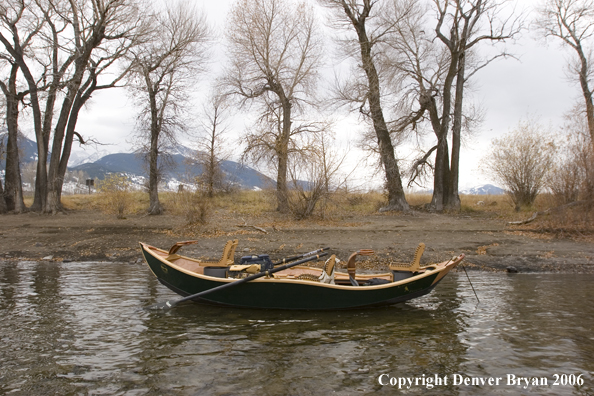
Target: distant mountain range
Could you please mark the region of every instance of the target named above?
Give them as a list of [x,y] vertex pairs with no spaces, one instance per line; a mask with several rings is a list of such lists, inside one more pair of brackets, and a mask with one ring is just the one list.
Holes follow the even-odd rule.
[[[83,171],[91,178],[103,179],[108,173],[124,173],[133,180],[148,178],[147,168],[140,154],[136,153],[117,153],[105,155],[95,160],[91,158],[84,158],[78,155],[74,162],[76,166],[69,167],[69,171]],[[191,180],[202,173],[202,169],[192,159],[196,151],[181,145],[169,151],[167,158],[169,166],[165,168],[164,178],[168,186],[174,188],[183,181]],[[276,185],[275,181],[255,169],[245,166],[233,161],[227,160],[222,162],[221,167],[230,182],[244,189],[261,189]],[[22,135],[19,142],[21,163],[28,163],[37,160],[37,148],[36,143]],[[6,130],[0,130],[0,138],[6,148]],[[0,170],[4,169],[4,161],[0,161]]]
[[[127,175],[138,183],[142,183],[147,177],[148,173],[144,162],[138,153],[121,153],[109,154],[96,158],[99,154],[95,153],[85,157],[84,154],[78,153],[69,164],[75,165],[68,168],[72,171],[83,171],[91,178],[103,179],[108,173],[123,173]],[[165,179],[167,186],[171,189],[175,189],[181,182],[190,180],[202,173],[201,167],[192,161],[195,151],[187,147],[181,145],[168,150],[172,166],[165,171]],[[256,170],[233,161],[223,161],[222,168],[229,181],[244,189],[262,189],[277,185],[275,181]],[[37,148],[36,143],[22,135],[19,143],[21,163],[31,162],[37,160]],[[500,195],[506,193],[503,189],[490,184],[486,184],[462,190],[458,193],[468,195]],[[0,139],[6,148],[6,129],[0,131]],[[432,194],[432,190],[424,190],[417,193]],[[0,161],[0,171],[4,170],[4,161]]]
[[[68,169],[75,171],[83,171],[91,178],[103,179],[107,173],[123,173],[132,176],[148,178],[147,168],[140,154],[136,153],[116,153],[106,155],[96,161],[79,165]],[[227,160],[222,162],[221,169],[226,175],[229,181],[245,189],[261,189],[275,185],[274,180],[255,170],[249,167],[244,166],[234,161]],[[172,164],[164,173],[164,177],[168,182],[190,180],[202,173],[202,167],[198,165],[189,157],[179,154],[170,154],[167,159]]]
[[505,190],[499,187],[489,184],[484,185],[475,187],[468,189],[463,190],[459,192],[459,194],[472,195],[500,195],[505,194]]
[[[500,195],[505,194],[505,190],[496,186],[490,184],[487,184],[474,187],[461,190],[459,192],[460,195]],[[427,189],[429,190],[416,191],[416,193],[421,194],[433,194],[433,189]]]

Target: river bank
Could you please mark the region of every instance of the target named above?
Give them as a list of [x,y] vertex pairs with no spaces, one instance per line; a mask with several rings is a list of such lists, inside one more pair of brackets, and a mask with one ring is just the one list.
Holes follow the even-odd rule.
[[95,210],[74,210],[52,216],[30,213],[4,215],[0,217],[0,260],[101,261],[140,263],[139,241],[166,248],[180,240],[198,239],[198,243],[184,248],[182,254],[207,258],[217,258],[221,253],[225,242],[230,239],[239,239],[236,259],[243,255],[268,253],[274,259],[329,246],[339,258],[346,259],[352,251],[363,248],[373,249],[377,254],[359,265],[362,270],[385,268],[389,261],[407,262],[411,260],[416,246],[422,241],[427,247],[421,264],[445,260],[460,253],[466,253],[466,268],[490,271],[505,271],[512,266],[520,272],[594,273],[594,243],[557,237],[536,233],[520,226],[508,226],[505,220],[482,214],[451,215],[417,212],[410,214],[379,214],[346,216],[338,220],[294,222],[273,214],[250,217],[225,210],[219,210],[212,214],[208,224],[200,227],[187,227],[182,216],[167,214],[159,216],[131,215],[122,220]]

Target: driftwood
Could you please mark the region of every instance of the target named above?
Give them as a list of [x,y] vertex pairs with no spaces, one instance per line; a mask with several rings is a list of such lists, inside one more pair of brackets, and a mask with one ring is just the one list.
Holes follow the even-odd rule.
[[241,219],[244,221],[244,224],[238,224],[237,227],[241,227],[252,228],[262,232],[266,234],[268,234],[268,232],[264,229],[263,228],[252,225],[248,225],[245,219]]
[[535,220],[539,216],[547,214],[552,212],[556,212],[567,208],[584,204],[592,202],[588,200],[580,200],[582,201],[577,201],[566,204],[557,207],[546,209],[548,210],[538,212],[534,212],[532,216],[528,219],[520,221],[515,221],[506,223],[509,225],[520,225],[527,224]]

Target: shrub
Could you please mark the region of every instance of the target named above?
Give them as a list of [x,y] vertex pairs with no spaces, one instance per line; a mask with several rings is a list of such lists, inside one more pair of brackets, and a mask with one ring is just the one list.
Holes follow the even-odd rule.
[[491,151],[485,159],[485,168],[506,190],[513,202],[517,212],[523,206],[532,206],[537,196],[545,186],[546,179],[553,166],[557,149],[550,135],[542,131],[543,127],[534,121],[521,121],[516,129],[508,133],[501,138],[492,140]]
[[101,194],[103,203],[103,207],[106,212],[116,214],[118,219],[124,219],[132,204],[131,184],[125,175],[114,174],[108,174],[105,178],[97,183],[97,189]]
[[211,208],[210,200],[205,193],[199,190],[195,192],[183,190],[174,195],[173,201],[175,212],[185,217],[186,225],[203,225],[208,223],[208,218],[210,214]]

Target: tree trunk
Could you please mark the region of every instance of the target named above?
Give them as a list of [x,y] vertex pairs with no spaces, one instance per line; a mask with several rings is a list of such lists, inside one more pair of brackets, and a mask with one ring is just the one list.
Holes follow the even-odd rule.
[[589,132],[591,140],[592,147],[594,151],[594,111],[593,94],[588,82],[589,76],[589,71],[588,58],[586,58],[583,52],[581,45],[577,47],[578,54],[580,58],[581,63],[581,67],[579,75],[579,79],[586,106],[586,114]]
[[54,132],[48,175],[48,184],[46,206],[43,212],[55,214],[63,209],[60,200],[61,190],[63,183],[63,176],[60,176],[59,168],[62,151],[62,147],[64,142],[65,131],[73,101],[74,89],[71,85],[63,101],[60,114]]
[[18,149],[18,101],[8,104],[12,108],[7,110],[7,118],[8,134],[6,156],[6,161],[5,188],[4,195],[6,202],[7,210],[12,210],[18,213],[23,213],[26,209],[23,198]]
[[207,196],[211,199],[214,195],[215,173],[215,168],[216,166],[215,161],[216,161],[214,152],[216,131],[216,112],[215,115],[215,120],[212,132],[209,150],[208,166],[207,175]]
[[283,115],[282,124],[282,131],[277,143],[277,147],[276,149],[278,158],[277,181],[277,210],[281,213],[288,213],[290,209],[288,198],[287,176],[288,172],[288,153],[291,129],[291,103],[285,98],[283,92],[279,96],[281,99]]
[[41,110],[39,104],[39,99],[37,86],[35,80],[23,59],[22,53],[16,53],[15,60],[19,66],[27,82],[29,90],[30,104],[32,109],[34,126],[36,138],[38,155],[37,168],[37,172],[35,182],[35,187],[34,200],[33,204],[29,209],[33,211],[41,211],[45,204],[46,193],[47,189],[47,175],[46,171],[47,155],[47,143],[49,135],[44,140],[43,126],[41,118]]
[[158,191],[159,174],[158,169],[158,134],[153,131],[151,133],[151,142],[149,154],[149,202],[148,215],[159,215],[163,213],[163,209],[159,200]]
[[157,91],[152,89],[148,91],[151,110],[151,137],[149,151],[149,202],[148,215],[159,215],[163,213],[163,208],[159,200],[158,191],[159,174],[158,167],[159,145],[159,137],[161,130],[161,126],[159,119],[156,99]]
[[18,70],[18,65],[13,64],[8,82],[8,86],[2,84],[2,89],[4,92],[6,100],[6,123],[8,132],[6,150],[5,184],[4,188],[3,199],[5,202],[6,210],[20,213],[26,210],[23,199],[18,149],[18,121],[20,96],[16,91],[16,78]]
[[[61,194],[66,173],[74,137],[75,133],[75,129],[78,119],[79,113],[86,101],[90,98],[96,87],[96,78],[92,78],[91,86],[87,89],[83,95],[79,92],[76,97],[72,106],[68,120],[62,153],[58,167],[57,188],[57,201],[60,208],[62,208],[61,199]],[[79,139],[81,139],[81,144],[85,144],[84,143],[79,134]]]
[[209,159],[208,168],[206,171],[207,175],[207,196],[210,198],[214,198],[215,172],[216,172],[215,167],[216,167],[214,153],[211,148],[211,151],[209,155]]
[[438,145],[436,153],[434,176],[434,189],[431,204],[432,209],[440,212],[444,210],[446,199],[449,195],[450,191],[449,186],[451,175],[449,164],[449,148],[446,135],[438,139]]
[[454,108],[454,116],[452,130],[452,152],[448,193],[445,200],[446,209],[459,211],[461,206],[460,198],[458,193],[459,187],[459,166],[461,139],[463,100],[465,73],[465,53],[461,54],[458,66],[458,71],[456,79],[456,88]]
[[441,117],[438,131],[434,131],[438,140],[437,144],[438,146],[436,153],[434,177],[434,190],[431,203],[431,208],[437,211],[441,212],[447,204],[447,200],[450,192],[450,181],[451,173],[449,159],[449,150],[447,141],[448,137],[451,117],[451,92],[454,79],[457,75],[458,71],[458,64],[459,56],[453,49],[452,44],[448,44],[450,48],[452,58],[449,67],[444,83],[442,94],[443,100]]
[[371,50],[372,45],[368,38],[363,20],[358,21],[351,19],[357,32],[360,48],[362,62],[362,66],[366,74],[368,82],[368,101],[373,125],[378,141],[381,162],[384,168],[386,179],[386,187],[388,191],[388,205],[380,209],[380,211],[409,211],[409,206],[406,200],[398,166],[388,128],[386,124],[381,105],[381,96],[379,82],[379,77],[373,61]]
[[[40,127],[39,133],[36,134],[38,153],[38,159],[35,186],[34,201],[31,210],[42,212],[46,210],[48,195],[48,171],[49,143],[51,132],[55,106],[55,102],[57,97],[58,84],[55,80],[50,87],[47,96],[43,122]],[[54,73],[58,75],[57,68],[54,68]]]
[[163,213],[163,209],[161,204],[159,200],[158,191],[158,149],[153,148],[153,144],[151,141],[151,149],[149,153],[149,202],[148,215],[159,215]]

